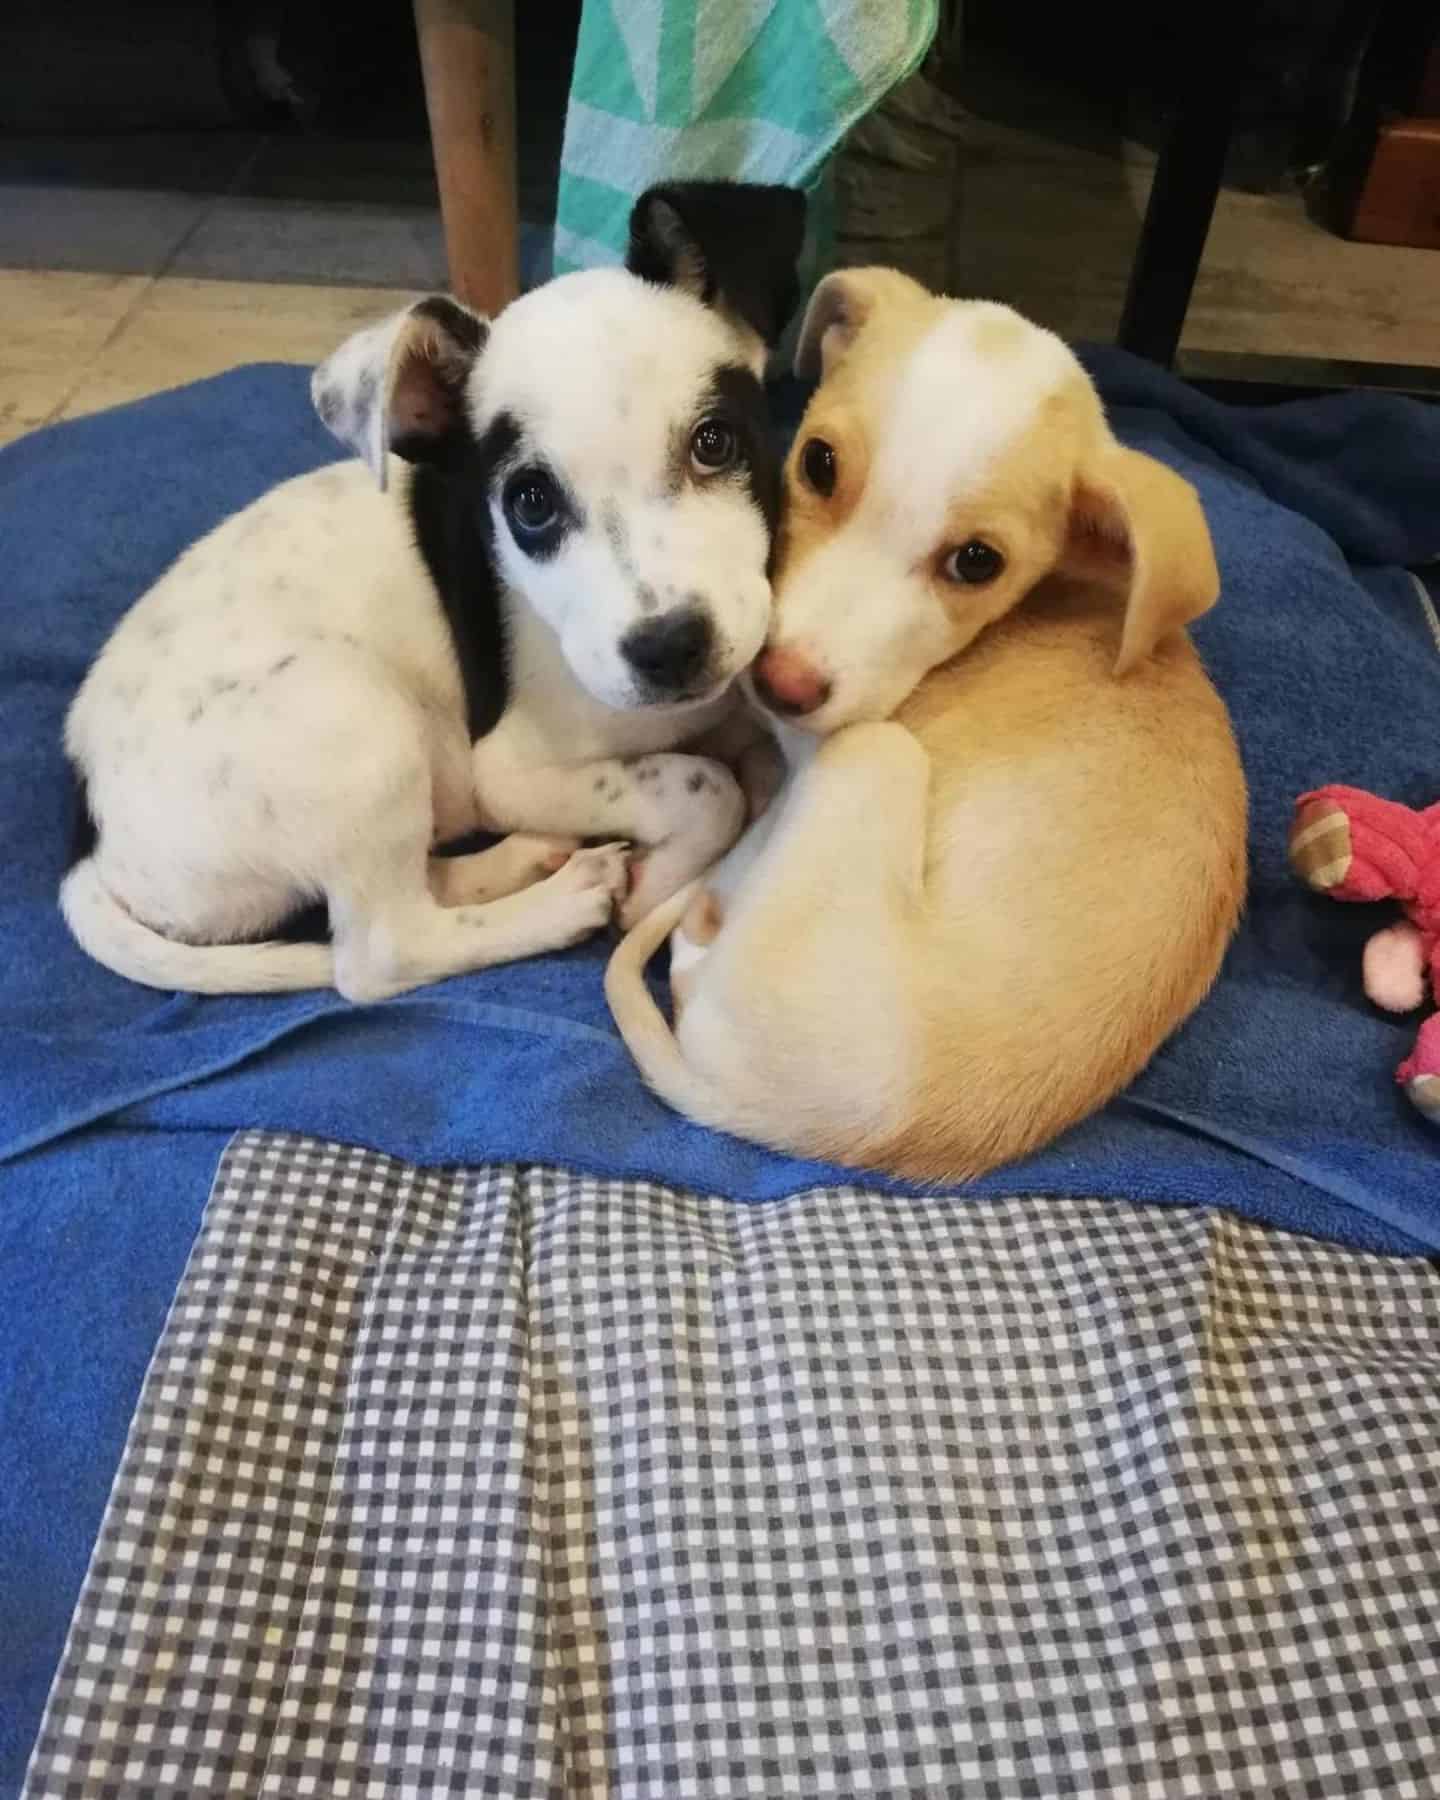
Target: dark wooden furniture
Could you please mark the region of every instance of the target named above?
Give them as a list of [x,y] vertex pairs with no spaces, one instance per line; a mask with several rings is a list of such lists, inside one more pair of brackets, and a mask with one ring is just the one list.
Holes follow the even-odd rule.
[[[1118,338],[1122,346],[1170,368],[1174,365],[1190,299],[1219,194],[1232,127],[1234,101],[1257,11],[1257,0],[1220,0],[1195,17],[1183,49],[1181,90],[1170,131],[1159,158],[1132,268]],[[1255,401],[1354,387],[1367,387],[1409,393],[1428,399],[1440,398],[1440,370],[1412,366],[1229,354],[1204,357],[1205,374],[1181,364],[1180,372],[1199,386],[1229,399]],[[1414,17],[1407,0],[1395,0],[1381,24],[1402,43]],[[1440,80],[1440,73],[1428,68],[1421,89],[1428,94]]]
[[1417,58],[1418,75],[1403,93],[1394,115],[1378,119],[1368,161],[1349,210],[1347,234],[1361,241],[1440,249],[1440,24],[1439,20],[1430,26],[1433,36],[1423,58]]

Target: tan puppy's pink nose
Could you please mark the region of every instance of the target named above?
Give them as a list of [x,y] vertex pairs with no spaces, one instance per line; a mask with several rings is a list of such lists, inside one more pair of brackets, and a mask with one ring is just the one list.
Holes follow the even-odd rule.
[[764,650],[753,666],[752,674],[757,693],[764,704],[779,712],[792,715],[808,714],[818,709],[830,696],[833,683],[798,652],[780,647],[771,647]]

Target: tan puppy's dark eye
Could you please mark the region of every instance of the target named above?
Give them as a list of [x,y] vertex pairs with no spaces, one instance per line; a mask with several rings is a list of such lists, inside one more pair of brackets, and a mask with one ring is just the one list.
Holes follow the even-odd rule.
[[818,438],[811,438],[804,446],[801,453],[800,466],[806,482],[818,494],[827,498],[834,492],[838,471],[835,453],[831,445]]
[[941,572],[948,581],[969,585],[980,585],[994,580],[1005,567],[1004,559],[1000,552],[982,540],[974,538],[947,554],[941,565]]

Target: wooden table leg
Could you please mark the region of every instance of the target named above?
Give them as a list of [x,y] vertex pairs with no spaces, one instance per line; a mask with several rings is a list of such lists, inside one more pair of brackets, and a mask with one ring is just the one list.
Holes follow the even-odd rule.
[[484,314],[494,314],[519,292],[519,276],[515,130],[515,0],[413,0],[452,291],[458,298]]

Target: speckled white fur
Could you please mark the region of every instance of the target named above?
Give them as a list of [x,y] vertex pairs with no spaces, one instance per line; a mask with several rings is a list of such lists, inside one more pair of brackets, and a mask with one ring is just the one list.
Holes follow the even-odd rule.
[[[471,750],[457,653],[403,507],[410,470],[387,452],[384,406],[408,314],[356,335],[319,372],[328,423],[363,457],[280,485],[190,548],[123,619],[87,676],[67,719],[66,748],[85,781],[99,844],[65,879],[61,905],[81,945],[110,968],[149,985],[205,992],[276,990],[328,984],[359,1000],[578,940],[603,924],[626,889],[625,849],[618,843],[568,856],[579,838],[625,839],[649,853],[626,916],[642,914],[719,854],[741,829],[744,801],[729,771],[709,758],[674,753],[732,725],[739,707],[728,683],[759,649],[768,621],[768,527],[736,482],[665,498],[658,485],[711,367],[750,359],[754,343],[696,300],[618,271],[565,277],[516,303],[495,321],[467,379],[466,406],[476,420],[507,408],[551,454],[584,502],[586,523],[548,563],[527,560],[495,521],[511,667],[510,699],[498,725]],[[617,647],[648,597],[699,594],[714,620],[719,670],[711,695],[685,706],[644,706]],[[334,945],[254,942],[306,901],[328,902]],[[523,834],[478,857],[433,859],[433,847],[481,825]]]

